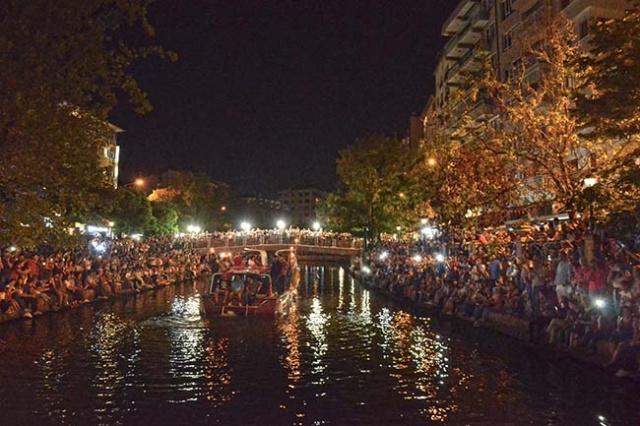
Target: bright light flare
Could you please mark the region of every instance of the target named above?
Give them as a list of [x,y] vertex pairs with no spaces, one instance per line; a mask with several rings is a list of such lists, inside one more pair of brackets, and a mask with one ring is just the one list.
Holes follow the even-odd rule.
[[201,227],[197,225],[191,224],[187,226],[187,231],[190,233],[198,233],[201,231]]

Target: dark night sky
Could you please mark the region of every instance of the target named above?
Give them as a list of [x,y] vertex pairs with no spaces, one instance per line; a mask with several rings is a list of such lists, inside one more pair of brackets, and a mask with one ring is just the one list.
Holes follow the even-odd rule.
[[405,136],[410,114],[421,111],[434,87],[433,69],[444,40],[439,36],[443,22],[459,0],[333,0],[311,1],[274,0],[158,0],[150,8],[150,20],[157,30],[156,42],[179,54],[179,62],[152,60],[135,67],[135,75],[155,108],[149,115],[139,116],[124,107],[118,107],[112,115],[112,122],[127,131],[120,136],[122,181],[132,180],[135,175],[158,173],[170,168],[206,172],[212,179],[228,183],[235,192],[272,195],[277,190],[304,185],[312,185],[331,190],[336,180],[335,163],[338,152],[357,138],[379,133]]

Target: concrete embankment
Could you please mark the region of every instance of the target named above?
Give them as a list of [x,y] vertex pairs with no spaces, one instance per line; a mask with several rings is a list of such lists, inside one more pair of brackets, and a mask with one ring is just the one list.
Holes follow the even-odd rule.
[[[499,333],[515,339],[540,351],[554,356],[569,357],[594,368],[605,369],[605,365],[611,358],[607,339],[600,339],[597,343],[595,352],[582,349],[563,349],[547,343],[549,338],[545,328],[545,324],[537,324],[527,319],[519,318],[505,313],[491,312],[486,316],[484,320],[478,321],[473,318],[460,314],[448,315],[442,313],[439,307],[429,303],[422,303],[398,296],[369,283],[360,281],[367,288],[397,303],[399,307],[417,315],[437,317],[445,321],[453,321],[465,323],[470,327],[481,327],[493,333]],[[640,380],[640,374],[635,373],[633,379]],[[614,369],[611,374],[617,373]]]
[[[156,291],[166,287],[192,282],[192,280],[183,280],[164,285],[160,285],[149,287],[139,291],[129,290],[124,290],[117,288],[107,296],[99,297],[94,289],[86,289],[84,292],[84,299],[64,306],[60,306],[51,299],[47,300],[42,298],[36,300],[37,309],[26,310],[27,315],[23,312],[13,309],[11,309],[0,315],[0,324],[11,321],[32,319],[42,315],[75,308],[86,304],[90,304],[102,301],[114,300],[129,297],[133,297],[138,294]],[[196,278],[196,283],[207,282],[209,276],[203,275]]]

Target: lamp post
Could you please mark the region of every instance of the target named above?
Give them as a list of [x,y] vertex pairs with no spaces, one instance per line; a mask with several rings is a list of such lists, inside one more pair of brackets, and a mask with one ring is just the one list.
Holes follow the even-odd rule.
[[589,230],[592,235],[594,231],[594,218],[593,207],[595,195],[594,192],[595,192],[594,187],[598,181],[597,177],[586,177],[583,182],[583,189],[589,200]]
[[591,263],[594,257],[595,244],[594,239],[594,218],[593,207],[595,196],[595,191],[594,187],[598,181],[596,177],[589,177],[584,179],[583,186],[584,195],[588,197],[589,205],[589,233],[584,238],[584,255],[588,263]]
[[283,241],[283,235],[286,224],[284,220],[280,219],[281,220],[278,220],[276,224],[279,231],[279,241],[281,245]]
[[315,232],[315,243],[316,247],[318,245],[319,231],[321,227],[320,223],[317,221],[316,220],[313,224],[313,228]]
[[245,221],[246,222],[242,222],[240,226],[243,232],[243,245],[246,245],[247,241],[247,237],[249,232],[251,228],[251,224]]

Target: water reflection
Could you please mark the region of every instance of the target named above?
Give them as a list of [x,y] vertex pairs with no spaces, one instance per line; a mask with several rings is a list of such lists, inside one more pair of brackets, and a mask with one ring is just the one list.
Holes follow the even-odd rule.
[[[92,364],[95,372],[91,384],[95,406],[94,410],[99,424],[122,424],[122,405],[127,405],[127,401],[121,399],[125,386],[126,373],[130,367],[135,369],[136,351],[138,340],[137,332],[131,323],[117,316],[113,313],[104,311],[96,314],[95,323],[88,336],[88,348],[92,355],[93,360]],[[127,360],[133,361],[133,365],[129,364]]]
[[169,378],[165,389],[157,389],[168,395],[167,403],[182,404],[199,401],[204,397],[212,408],[216,408],[231,400],[233,396],[231,386],[232,370],[229,364],[229,339],[225,337],[215,339],[210,335],[207,323],[200,313],[200,300],[197,294],[187,296],[175,296],[166,315],[155,317],[145,323],[146,327],[158,328],[166,333],[169,349],[167,374]]
[[568,424],[607,426],[640,424],[638,408],[627,397],[640,391],[625,382],[603,383],[594,371],[567,372],[566,365],[539,359],[510,341],[475,336],[476,328],[457,333],[451,326],[405,313],[359,285],[339,268],[307,267],[304,272],[297,307],[284,316],[273,318],[201,318],[197,293],[189,286],[171,288],[167,292],[149,293],[113,304],[107,303],[0,327],[0,409],[4,410],[2,424],[195,424],[280,424],[299,425],[332,424],[439,424],[443,425]]

